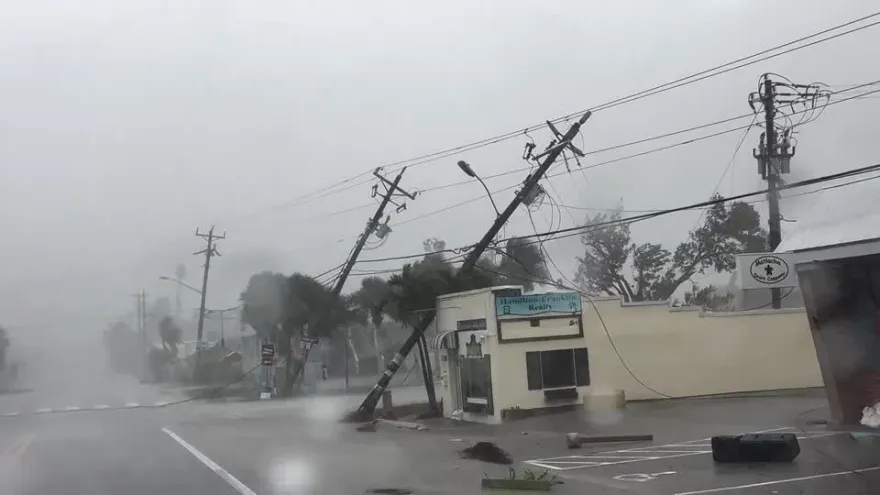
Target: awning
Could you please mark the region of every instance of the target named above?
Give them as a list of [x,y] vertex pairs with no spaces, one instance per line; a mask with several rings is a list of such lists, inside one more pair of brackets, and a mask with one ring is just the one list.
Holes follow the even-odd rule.
[[451,349],[449,343],[445,341],[446,337],[456,332],[456,330],[446,330],[448,331],[443,331],[434,336],[431,342],[431,348],[436,350],[443,349]]

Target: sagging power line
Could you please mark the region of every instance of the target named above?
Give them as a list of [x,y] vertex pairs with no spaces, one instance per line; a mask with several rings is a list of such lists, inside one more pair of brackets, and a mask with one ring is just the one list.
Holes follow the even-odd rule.
[[[586,110],[579,110],[551,120],[446,149],[386,164],[382,167],[395,171],[405,166],[411,167],[433,162],[449,157],[516,138],[524,134],[542,129],[547,126],[547,122],[558,124],[582,114],[588,110],[594,112],[609,109],[646,98],[724,74],[861,31],[879,25],[880,21],[861,24],[880,15],[879,11],[817,31],[795,39],[664,83],[598,104]],[[274,209],[295,206],[331,195],[338,194],[368,183],[371,179],[358,180],[371,172],[364,171],[316,191],[278,204],[267,209]]]

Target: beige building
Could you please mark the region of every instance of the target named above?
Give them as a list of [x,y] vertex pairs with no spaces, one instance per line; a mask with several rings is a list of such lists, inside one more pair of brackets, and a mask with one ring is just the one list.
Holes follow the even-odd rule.
[[576,293],[523,294],[520,286],[504,286],[446,295],[438,298],[437,335],[434,340],[439,352],[444,415],[450,416],[460,410],[466,420],[497,423],[522,411],[580,404],[592,397],[623,390],[627,400],[654,399],[768,390],[819,387],[823,384],[807,320],[802,309],[767,310],[725,313],[711,313],[692,308],[670,308],[667,302],[624,304],[617,298],[583,299]]

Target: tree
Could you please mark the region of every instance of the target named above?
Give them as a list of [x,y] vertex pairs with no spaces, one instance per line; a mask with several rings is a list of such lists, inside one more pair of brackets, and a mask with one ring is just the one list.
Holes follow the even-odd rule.
[[[682,284],[696,275],[712,270],[719,273],[732,271],[735,267],[736,253],[759,252],[766,248],[766,233],[760,226],[760,215],[750,204],[742,202],[725,203],[719,202],[708,208],[700,225],[689,233],[688,238],[672,252],[655,243],[636,244],[632,242],[629,225],[623,217],[621,208],[606,214],[599,214],[588,219],[588,224],[596,227],[586,229],[581,238],[585,256],[578,258],[579,264],[575,279],[584,291],[592,294],[620,295],[626,302],[669,299]],[[721,199],[716,193],[712,199]]]
[[[502,258],[495,268],[497,285],[522,285],[526,292],[534,290],[536,281],[550,280],[550,274],[547,268],[544,254],[539,244],[528,239],[512,238],[506,244],[502,252]],[[492,261],[488,259],[480,260],[481,265],[484,261]]]
[[[286,379],[282,391],[284,395],[292,395],[294,381],[302,370],[305,363],[301,362],[294,366],[291,344],[307,331],[309,336],[323,338],[332,337],[338,328],[360,320],[362,314],[354,304],[353,298],[336,295],[332,290],[312,277],[301,273],[295,273],[286,280],[286,298],[283,314],[283,322],[281,328],[281,335],[278,341],[278,352],[286,356]],[[351,345],[346,335],[345,343]]]
[[289,299],[287,281],[284,275],[268,271],[264,271],[251,276],[245,290],[241,295],[242,307],[242,320],[252,327],[261,339],[273,342],[277,339],[280,326],[284,323],[286,307]]
[[389,301],[391,294],[389,284],[384,280],[378,277],[368,277],[361,280],[361,286],[353,295],[353,302],[367,314],[372,328],[372,337],[377,366],[381,366],[383,361],[379,339],[385,315],[385,308]]
[[182,339],[182,329],[174,322],[173,318],[169,316],[164,316],[159,323],[158,330],[163,349],[169,352],[172,357],[176,357],[178,352],[177,346],[178,346]]
[[690,289],[684,293],[684,297],[683,306],[696,306],[715,311],[721,311],[730,310],[731,302],[733,298],[733,294],[720,292],[718,288],[711,284],[701,288],[697,283],[692,283]]

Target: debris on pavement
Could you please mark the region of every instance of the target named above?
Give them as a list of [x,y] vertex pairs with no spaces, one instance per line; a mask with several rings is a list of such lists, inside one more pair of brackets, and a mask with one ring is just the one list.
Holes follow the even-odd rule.
[[403,429],[409,429],[416,430],[420,431],[429,429],[426,426],[420,423],[401,421],[385,419],[378,419],[377,421],[387,425],[392,426]]
[[472,446],[459,451],[461,458],[473,459],[496,464],[509,465],[513,463],[512,456],[492,442],[483,442],[481,441]]
[[356,431],[363,432],[377,432],[377,420],[372,420],[374,421],[360,425],[356,427]]
[[653,442],[653,435],[621,435],[599,436],[587,436],[576,433],[568,433],[566,436],[566,446],[570,449],[575,449],[580,448],[582,444],[606,443],[629,442]]

